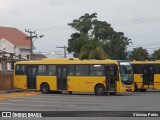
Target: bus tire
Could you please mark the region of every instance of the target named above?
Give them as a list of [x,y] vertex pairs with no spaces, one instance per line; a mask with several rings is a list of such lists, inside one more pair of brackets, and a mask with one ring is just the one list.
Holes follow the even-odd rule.
[[58,91],[57,94],[62,94],[62,91]]
[[96,85],[94,89],[95,95],[104,95],[105,93],[105,89],[104,85],[100,84],[99,84],[97,85]]
[[62,91],[53,91],[50,93],[57,94],[62,94]]
[[116,92],[110,92],[112,93],[108,93],[111,95],[116,95]]
[[46,94],[50,93],[50,88],[48,84],[47,83],[43,83],[43,85],[42,83],[40,89],[42,93]]
[[139,89],[140,92],[146,92],[146,89]]
[[138,92],[138,87],[136,83],[134,83],[134,92]]
[[68,91],[68,94],[71,95],[72,95],[72,91]]

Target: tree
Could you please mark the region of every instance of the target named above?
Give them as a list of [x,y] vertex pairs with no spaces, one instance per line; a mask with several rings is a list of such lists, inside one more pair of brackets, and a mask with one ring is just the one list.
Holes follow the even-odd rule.
[[92,29],[92,25],[93,21],[97,16],[96,15],[98,14],[94,13],[90,15],[88,14],[84,14],[86,15],[82,16],[77,20],[73,20],[73,22],[72,23],[68,23],[68,25],[75,29],[75,30],[79,32],[74,33],[69,37],[71,37],[68,41],[68,49],[67,49],[69,53],[73,53],[74,57],[78,57],[80,53],[81,49],[82,46],[88,43],[89,43],[90,40],[88,32]]
[[160,60],[160,49],[156,50],[155,50],[152,55],[152,59],[155,60]]
[[68,41],[68,50],[67,48],[68,52],[72,53],[70,52],[73,52],[73,55],[76,57],[78,57],[80,53],[81,47],[89,42],[88,38],[86,34],[73,33],[71,36],[71,37]]
[[99,41],[95,40],[91,40],[93,41],[89,41],[91,42],[82,46],[80,52],[79,59],[100,59],[101,60],[109,58],[109,57],[105,52]]
[[105,50],[109,56],[111,56],[112,59],[126,59],[126,50],[128,45],[132,43],[130,38],[129,40],[127,37],[125,37],[123,32],[114,32],[112,36],[107,40],[105,41],[104,46]]
[[129,55],[130,59],[130,60],[134,60],[141,61],[148,60],[149,55],[146,49],[145,49],[141,47],[136,47],[138,48],[134,48],[133,52],[132,50],[130,57]]
[[[72,34],[70,39],[68,41],[68,52],[73,53],[74,57],[78,57],[79,55],[84,56],[88,56],[87,58],[93,57],[94,55],[94,58],[98,58],[97,55],[99,54],[93,55],[96,50],[97,52],[97,47],[102,53],[100,54],[104,54],[101,56],[106,56],[111,58],[114,59],[126,59],[126,54],[125,54],[127,46],[131,43],[131,39],[129,39],[126,37],[125,37],[123,32],[116,32],[111,26],[111,24],[110,24],[105,21],[101,21],[97,20],[97,13],[94,13],[90,15],[89,14],[85,14],[78,19],[73,20],[73,22],[68,24],[70,26],[78,32]],[[91,45],[93,45],[92,41],[97,41],[98,44],[100,44],[100,46],[92,46],[91,48]],[[84,49],[85,47],[82,46],[88,46],[88,49]],[[86,52],[84,52],[84,50],[86,50]],[[88,50],[89,53],[87,53]],[[92,52],[92,56],[91,54]]]

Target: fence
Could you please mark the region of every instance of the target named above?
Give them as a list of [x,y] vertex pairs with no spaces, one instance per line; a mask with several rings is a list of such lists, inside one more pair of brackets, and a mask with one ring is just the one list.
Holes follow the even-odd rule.
[[0,71],[0,90],[6,90],[14,88],[13,87],[13,72],[11,71]]

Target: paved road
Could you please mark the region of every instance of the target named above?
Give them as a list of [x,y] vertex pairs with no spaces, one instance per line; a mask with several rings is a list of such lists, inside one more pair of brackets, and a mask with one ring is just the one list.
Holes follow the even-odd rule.
[[[105,95],[107,96],[96,96],[92,94],[75,94],[71,95],[65,94],[41,94],[36,96],[26,97],[14,98],[3,101],[0,101],[0,111],[160,111],[160,91],[151,91],[142,93],[141,92],[135,93],[131,92],[124,94],[119,94],[115,96]],[[94,117],[90,119],[95,119],[95,117]]]

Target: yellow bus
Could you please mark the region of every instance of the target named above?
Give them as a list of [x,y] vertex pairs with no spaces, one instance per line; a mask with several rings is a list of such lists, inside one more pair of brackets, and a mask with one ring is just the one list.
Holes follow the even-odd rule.
[[131,62],[134,74],[134,83],[135,91],[145,92],[148,89],[160,89],[160,61],[133,61]]
[[80,60],[75,58],[69,59],[52,59],[46,58],[39,61],[22,61],[16,62],[15,66],[14,75],[14,87],[16,88],[27,89],[35,89],[42,92],[43,93],[48,93],[51,91],[54,93],[61,93],[64,91],[66,91],[70,93],[75,92],[93,92],[97,95],[103,95],[106,93],[110,93],[108,94],[114,95],[118,92],[125,92],[126,88],[125,84],[133,84],[133,74],[131,65],[128,61],[106,60]]

